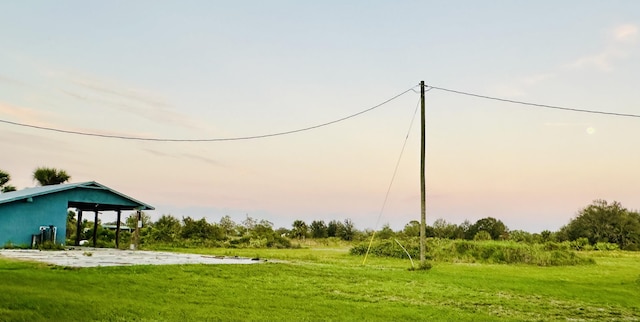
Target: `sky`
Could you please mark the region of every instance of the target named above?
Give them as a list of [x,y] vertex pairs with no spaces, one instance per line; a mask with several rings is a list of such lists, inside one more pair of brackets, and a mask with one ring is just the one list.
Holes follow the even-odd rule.
[[[165,214],[217,222],[226,214],[239,223],[248,216],[272,222],[275,227],[290,228],[294,220],[352,220],[357,229],[379,229],[386,223],[397,231],[420,216],[420,136],[418,83],[422,81],[431,86],[513,100],[573,108],[640,115],[640,1],[618,1],[222,1],[36,1],[0,1],[0,120],[86,133],[147,138],[188,139],[234,138],[284,132],[331,122],[374,107],[402,93],[398,98],[355,117],[309,131],[251,140],[200,142],[165,142],[112,139],[53,132],[0,122],[0,168],[12,175],[11,183],[19,189],[36,186],[31,174],[39,166],[62,168],[72,176],[71,182],[96,181],[155,207],[152,220]],[[558,230],[595,199],[615,200],[631,210],[640,209],[640,118],[578,113],[493,101],[432,89],[426,93],[426,138],[427,224],[439,218],[455,224],[494,216],[513,230]]]

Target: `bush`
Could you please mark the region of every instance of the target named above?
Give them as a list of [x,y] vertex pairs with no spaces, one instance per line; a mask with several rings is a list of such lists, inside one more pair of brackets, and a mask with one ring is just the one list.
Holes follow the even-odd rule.
[[610,251],[617,250],[619,249],[619,245],[615,243],[597,242],[593,247],[594,250],[605,251]]
[[591,250],[592,248],[590,244],[588,239],[583,237],[584,238],[579,238],[575,240],[570,242],[571,247],[576,250]]
[[567,251],[571,249],[572,249],[570,243],[568,242],[556,243],[558,242],[545,242],[543,245],[543,249],[548,251],[559,250]]
[[[428,238],[426,247],[427,253],[425,257],[431,260],[450,262],[460,262],[475,263],[473,262],[504,264],[523,264],[545,266],[552,266],[586,264],[594,263],[593,259],[586,259],[579,256],[574,251],[570,249],[568,244],[549,243],[541,244],[524,244],[511,241],[482,241],[450,240],[434,238]],[[377,241],[371,247],[370,254],[374,256],[402,258],[406,258],[404,251],[396,244],[390,241]],[[419,253],[419,244],[417,238],[404,240],[403,244],[412,257],[417,257]],[[369,243],[360,243],[349,250],[352,255],[365,255]]]
[[473,239],[475,241],[485,241],[493,239],[489,232],[483,230],[481,231],[480,231],[476,234],[475,235]]

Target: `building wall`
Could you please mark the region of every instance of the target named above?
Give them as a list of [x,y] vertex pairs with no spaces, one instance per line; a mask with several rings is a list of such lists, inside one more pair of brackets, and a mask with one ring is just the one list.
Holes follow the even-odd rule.
[[52,225],[57,227],[56,243],[61,244],[65,244],[67,213],[67,199],[62,192],[34,197],[32,202],[20,201],[0,205],[0,247],[10,243],[14,245],[30,245],[31,241],[32,235],[40,233],[39,227]]
[[[52,225],[57,227],[56,244],[65,244],[66,234],[67,213],[69,206],[69,202],[77,202],[87,204],[114,205],[118,207],[131,209],[140,205],[135,202],[109,190],[81,187],[73,189],[60,191],[33,197],[31,202],[23,200],[0,204],[0,248],[9,243],[16,245],[23,245],[30,246],[32,235],[40,233],[39,227]],[[89,217],[84,218],[93,221],[93,211]],[[87,216],[87,212],[84,212],[83,216]]]

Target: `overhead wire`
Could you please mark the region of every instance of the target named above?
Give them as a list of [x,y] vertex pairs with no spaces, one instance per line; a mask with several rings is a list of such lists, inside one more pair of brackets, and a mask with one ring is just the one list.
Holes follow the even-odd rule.
[[121,135],[117,135],[103,134],[79,131],[69,130],[23,123],[0,119],[0,123],[48,131],[76,135],[114,139],[142,141],[171,142],[209,142],[232,141],[260,139],[264,138],[287,135],[311,130],[323,127],[344,121],[374,110],[394,100],[415,89],[418,85],[416,85],[376,105],[356,113],[331,121],[307,127],[286,131],[258,135],[220,138],[187,139],[169,138],[150,138]]
[[514,100],[495,97],[483,95],[467,92],[439,87],[428,85],[426,87],[447,92],[463,95],[480,98],[510,103],[542,108],[562,110],[576,112],[596,114],[615,116],[626,117],[640,118],[640,115],[636,114],[620,113],[595,110],[590,110],[557,106]]

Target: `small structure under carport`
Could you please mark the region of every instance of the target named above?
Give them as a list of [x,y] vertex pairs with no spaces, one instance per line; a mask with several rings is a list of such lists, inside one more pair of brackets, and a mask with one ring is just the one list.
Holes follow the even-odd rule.
[[[83,212],[94,212],[94,247],[96,242],[97,225],[99,213],[106,211],[113,211],[117,213],[117,219],[118,227],[121,220],[121,212],[129,210],[154,210],[152,206],[148,205],[98,183],[93,181],[87,182],[55,185],[30,188],[0,194],[0,247],[7,244],[18,245],[31,245],[35,236],[47,230],[49,238],[57,244],[65,244],[67,214],[69,207],[78,209],[77,231],[80,231]],[[116,248],[119,243],[119,226],[116,230]],[[76,234],[75,244],[78,245],[80,241],[80,235]]]

